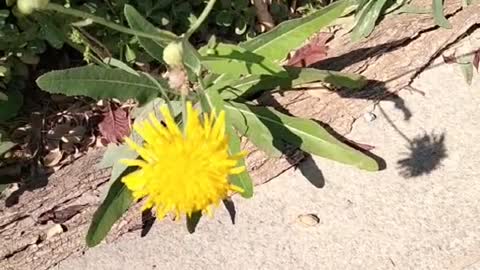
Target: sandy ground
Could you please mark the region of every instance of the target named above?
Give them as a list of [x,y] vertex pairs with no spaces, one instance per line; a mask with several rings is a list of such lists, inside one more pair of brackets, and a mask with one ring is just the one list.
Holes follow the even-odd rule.
[[[234,198],[236,210],[235,225],[231,222],[228,212],[222,207],[218,210],[215,219],[202,219],[195,234],[189,234],[184,225],[167,222],[157,223],[146,237],[140,239],[139,232],[127,235],[113,245],[102,245],[87,252],[83,256],[63,261],[56,269],[312,269],[480,269],[480,147],[475,139],[480,138],[480,80],[475,79],[472,87],[467,86],[455,66],[441,65],[425,72],[413,83],[414,87],[425,92],[425,97],[416,92],[402,91],[397,102],[385,101],[371,111],[378,117],[374,121],[358,120],[348,137],[358,142],[375,146],[373,152],[384,158],[388,168],[378,173],[369,173],[321,159],[316,159],[317,167],[312,163],[303,165],[304,172],[310,175],[310,181],[304,178],[300,170],[290,170],[274,180],[257,188],[253,199]],[[311,213],[317,215],[320,220],[316,225],[308,226],[299,221],[298,215]]]

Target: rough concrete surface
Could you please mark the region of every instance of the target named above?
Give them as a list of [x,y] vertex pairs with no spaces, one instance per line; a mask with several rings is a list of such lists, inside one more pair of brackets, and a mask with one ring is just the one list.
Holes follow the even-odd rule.
[[[63,261],[56,269],[302,269],[480,269],[480,147],[476,141],[480,136],[480,81],[476,77],[471,87],[467,86],[456,66],[442,64],[421,74],[412,86],[425,92],[425,97],[414,91],[403,90],[397,103],[386,101],[371,109],[377,117],[375,121],[358,120],[348,138],[358,142],[375,146],[373,152],[386,160],[387,169],[373,174],[322,159],[316,159],[321,175],[312,163],[303,165],[304,173],[309,174],[316,186],[304,178],[300,170],[290,170],[274,180],[256,188],[255,198],[248,200],[234,196],[236,210],[235,225],[231,223],[229,213],[220,206],[214,219],[202,218],[195,234],[189,234],[184,225],[167,221],[157,222],[146,237],[140,239],[139,232],[130,233],[112,245],[101,245],[88,251],[83,256]],[[316,225],[307,226],[298,221],[298,215],[316,214],[321,221]]]

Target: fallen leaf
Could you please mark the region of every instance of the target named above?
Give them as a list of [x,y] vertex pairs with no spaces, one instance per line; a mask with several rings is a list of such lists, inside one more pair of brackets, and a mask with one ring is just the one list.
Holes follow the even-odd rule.
[[321,32],[309,41],[309,43],[297,50],[295,52],[291,58],[287,61],[286,66],[299,67],[307,67],[311,65],[320,61],[321,60],[326,58],[327,54],[328,47],[326,45],[327,41],[333,37],[333,34],[324,32]]
[[63,156],[63,153],[58,148],[51,151],[43,158],[43,162],[46,167],[53,167],[57,165],[61,160]]
[[473,63],[474,66],[478,73],[478,71],[480,60],[480,50],[477,50],[474,54],[474,58],[472,63]]
[[127,112],[122,108],[112,104],[108,106],[108,110],[102,114],[103,118],[98,126],[101,134],[108,143],[119,143],[123,142],[123,138],[129,136],[131,131],[130,119]]
[[456,58],[454,54],[450,55],[442,55],[442,57],[443,59],[446,64],[450,64],[457,63]]

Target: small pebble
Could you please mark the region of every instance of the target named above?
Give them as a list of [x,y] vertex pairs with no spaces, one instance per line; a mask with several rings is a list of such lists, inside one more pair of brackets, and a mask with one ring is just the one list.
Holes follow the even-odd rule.
[[51,239],[51,238],[64,232],[64,227],[60,224],[55,224],[47,231],[46,236],[46,240]]
[[313,226],[317,225],[320,221],[319,217],[317,215],[313,214],[303,214],[298,216],[298,221],[303,224],[309,226]]
[[364,114],[363,117],[366,122],[370,122],[374,121],[377,117],[374,113],[368,112]]

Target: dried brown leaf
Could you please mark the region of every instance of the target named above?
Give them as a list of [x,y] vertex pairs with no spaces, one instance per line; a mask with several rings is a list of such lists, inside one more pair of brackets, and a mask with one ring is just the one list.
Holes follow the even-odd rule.
[[480,50],[477,50],[474,54],[473,65],[477,71],[478,72],[479,65],[480,61]]
[[442,57],[445,63],[448,64],[452,64],[457,63],[457,58],[456,60],[455,54],[450,54],[452,55],[442,55]]
[[47,167],[53,167],[57,165],[61,160],[63,156],[63,153],[58,148],[49,152],[43,159],[43,164]]
[[311,39],[307,44],[296,51],[291,58],[287,61],[286,66],[301,67],[307,67],[324,59],[327,57],[328,46],[325,44],[333,37],[332,33],[321,32]]
[[124,137],[129,136],[131,129],[130,120],[128,112],[116,105],[112,105],[108,106],[108,110],[103,113],[103,118],[99,124],[99,130],[101,134],[108,143],[121,143]]

